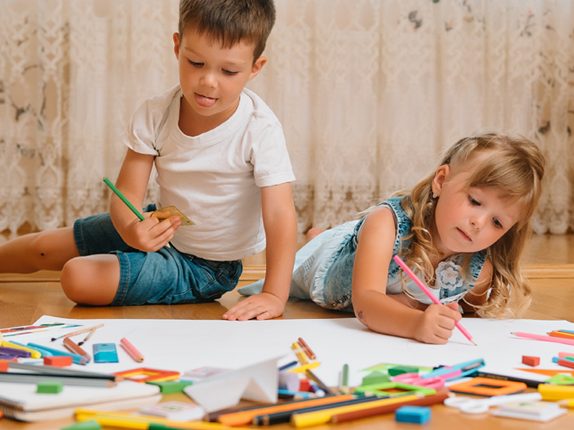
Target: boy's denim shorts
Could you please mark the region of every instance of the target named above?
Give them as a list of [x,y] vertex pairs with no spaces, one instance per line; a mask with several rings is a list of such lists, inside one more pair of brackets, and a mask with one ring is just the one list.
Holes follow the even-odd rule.
[[[234,289],[238,282],[242,269],[242,260],[228,261],[213,261],[182,253],[173,248],[164,247],[156,252],[145,252],[129,247],[120,237],[113,225],[109,214],[104,213],[76,220],[74,224],[74,238],[81,256],[111,253],[117,254],[120,265],[120,281],[116,295],[111,305],[121,306],[127,305],[197,303],[211,301],[220,297],[225,293]],[[154,206],[150,205],[145,211],[154,210]]]

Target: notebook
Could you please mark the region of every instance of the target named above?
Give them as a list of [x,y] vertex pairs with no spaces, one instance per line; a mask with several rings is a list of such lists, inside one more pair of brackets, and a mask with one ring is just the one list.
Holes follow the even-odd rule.
[[100,409],[122,409],[135,408],[155,404],[161,400],[160,388],[158,386],[129,381],[123,381],[112,387],[86,387],[65,385],[62,392],[55,394],[36,394],[36,385],[20,383],[0,383],[0,410],[8,417],[23,421],[37,421],[63,418],[72,416],[76,407],[96,407]]

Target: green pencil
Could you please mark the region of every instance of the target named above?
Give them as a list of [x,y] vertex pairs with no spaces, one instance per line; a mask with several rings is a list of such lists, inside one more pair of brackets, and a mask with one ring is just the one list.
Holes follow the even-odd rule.
[[103,177],[103,182],[121,199],[134,214],[138,217],[140,221],[143,221],[145,218],[132,204],[114,185],[107,177]]

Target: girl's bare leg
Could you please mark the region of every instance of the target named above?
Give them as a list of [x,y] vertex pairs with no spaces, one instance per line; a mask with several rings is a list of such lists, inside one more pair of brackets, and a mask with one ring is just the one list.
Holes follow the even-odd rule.
[[61,270],[65,263],[69,260],[79,255],[74,239],[72,226],[58,229],[29,234],[20,237],[0,245],[0,273],[29,273],[41,270]]
[[109,305],[113,300],[115,296],[119,285],[120,273],[120,268],[119,261],[116,255],[110,254],[102,254],[73,258],[64,265],[61,275],[61,282],[64,292],[69,299],[79,304],[96,305]]

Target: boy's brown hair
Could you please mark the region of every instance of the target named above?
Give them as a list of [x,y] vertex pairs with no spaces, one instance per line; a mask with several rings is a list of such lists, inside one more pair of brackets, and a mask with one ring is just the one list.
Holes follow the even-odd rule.
[[267,39],[275,22],[275,9],[273,0],[180,0],[178,30],[181,36],[186,28],[192,27],[194,31],[211,36],[220,42],[223,47],[230,47],[241,41],[251,42],[255,45],[254,52],[254,61],[258,59],[264,50]]

